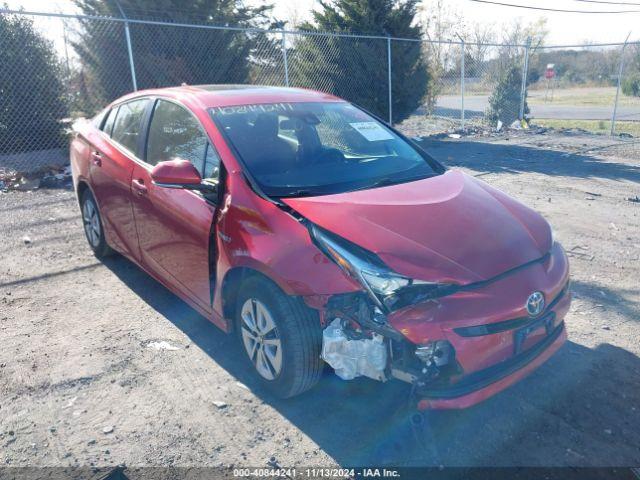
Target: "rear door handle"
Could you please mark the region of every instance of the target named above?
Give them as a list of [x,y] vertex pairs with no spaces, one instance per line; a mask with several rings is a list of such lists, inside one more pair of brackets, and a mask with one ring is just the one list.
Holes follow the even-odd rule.
[[144,180],[140,179],[134,179],[132,182],[132,186],[135,191],[136,191],[137,195],[142,196],[147,194],[148,190],[144,183]]
[[102,157],[101,153],[97,151],[93,151],[91,154],[91,160],[93,164],[99,167],[102,166]]

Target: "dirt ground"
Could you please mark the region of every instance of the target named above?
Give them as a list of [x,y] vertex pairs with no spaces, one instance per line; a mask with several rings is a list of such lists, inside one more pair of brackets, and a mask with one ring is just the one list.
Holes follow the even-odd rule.
[[424,140],[423,147],[447,165],[464,170],[509,193],[542,213],[554,226],[556,234],[571,256],[574,302],[567,318],[569,342],[545,365],[516,386],[475,407],[462,411],[441,412],[431,417],[432,439],[416,438],[407,421],[407,386],[394,382],[382,384],[366,380],[343,382],[328,371],[318,386],[300,397],[281,402],[258,388],[241,362],[234,339],[225,335],[125,259],[116,257],[101,264],[92,256],[84,238],[74,193],[63,190],[0,193],[0,464],[48,466],[98,465],[265,466],[272,457],[282,466],[374,465],[547,466],[640,466],[640,203],[629,200],[640,196],[640,161],[628,154],[628,145],[594,137],[521,134],[480,139],[467,137]]

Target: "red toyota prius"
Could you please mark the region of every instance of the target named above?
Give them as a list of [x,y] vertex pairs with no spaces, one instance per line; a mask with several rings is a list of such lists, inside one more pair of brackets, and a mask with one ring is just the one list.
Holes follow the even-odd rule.
[[277,395],[287,398],[314,387],[326,363],[345,381],[363,375],[381,381],[397,379],[411,384],[419,408],[465,408],[508,387],[545,362],[566,341],[564,318],[570,303],[568,260],[547,222],[539,214],[482,181],[441,165],[400,133],[358,107],[328,94],[299,89],[227,85],[223,86],[188,86],[139,92],[118,99],[92,120],[77,122],[71,148],[71,165],[87,240],[98,258],[117,252],[131,260],[223,330],[234,333],[259,379]]

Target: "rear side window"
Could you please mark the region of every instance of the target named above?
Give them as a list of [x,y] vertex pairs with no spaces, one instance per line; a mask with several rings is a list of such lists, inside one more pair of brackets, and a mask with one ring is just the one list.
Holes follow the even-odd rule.
[[[154,165],[160,162],[178,158],[190,161],[197,169],[204,178],[214,170],[210,166],[205,175],[204,166],[208,140],[199,123],[190,112],[178,105],[168,101],[158,100],[154,110],[149,128],[146,158],[147,163]],[[209,163],[215,162],[215,159],[208,159]]]
[[93,126],[100,129],[100,127],[103,123],[103,121],[108,114],[110,110],[108,109],[104,109],[94,116],[91,122]]
[[107,135],[111,136],[112,130],[116,115],[117,115],[118,107],[116,107],[112,109],[107,113],[107,117],[103,125],[102,129]]
[[141,122],[148,100],[146,99],[140,99],[121,104],[118,110],[113,127],[111,136],[113,140],[126,148],[133,153],[137,153],[138,139],[140,135],[141,126]]

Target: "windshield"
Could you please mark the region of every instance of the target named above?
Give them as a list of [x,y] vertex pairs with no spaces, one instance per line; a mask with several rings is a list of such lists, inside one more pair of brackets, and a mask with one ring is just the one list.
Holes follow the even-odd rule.
[[243,163],[266,195],[279,197],[331,194],[417,180],[441,173],[441,167],[425,154],[420,152],[390,129],[358,108],[345,102],[328,103],[286,103],[247,105],[212,108],[210,114],[238,153]]

